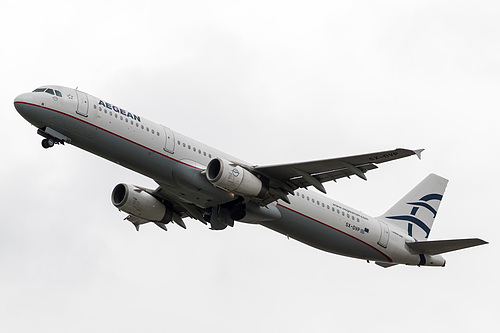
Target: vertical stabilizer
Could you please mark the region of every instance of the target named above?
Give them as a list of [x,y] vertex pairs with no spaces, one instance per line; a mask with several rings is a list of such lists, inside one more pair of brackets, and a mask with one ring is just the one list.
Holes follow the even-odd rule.
[[412,190],[406,195],[384,214],[377,218],[392,225],[395,225],[407,231],[408,235],[418,240],[424,240],[428,238],[430,232],[448,182],[446,179],[434,174],[430,174]]

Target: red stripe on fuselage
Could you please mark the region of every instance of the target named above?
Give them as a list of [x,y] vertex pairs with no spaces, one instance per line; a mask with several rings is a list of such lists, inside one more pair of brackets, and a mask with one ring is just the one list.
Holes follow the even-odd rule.
[[378,249],[360,239],[353,236],[336,228],[318,220],[302,213],[295,210],[282,204],[278,203],[278,207],[279,206],[304,217],[310,219],[310,220],[325,226],[334,230],[350,237],[368,246],[384,256],[388,261],[389,262],[393,262],[393,260],[381,251]]

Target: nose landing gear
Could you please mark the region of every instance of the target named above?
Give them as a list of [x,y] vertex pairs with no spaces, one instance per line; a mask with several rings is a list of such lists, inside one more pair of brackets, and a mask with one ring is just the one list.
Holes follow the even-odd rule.
[[41,143],[43,148],[45,148],[45,149],[53,147],[55,143],[54,139],[50,138],[45,138],[47,139],[43,139]]
[[38,129],[38,134],[44,137],[44,138],[41,143],[43,148],[47,149],[52,147],[56,144],[64,144],[65,142],[70,143],[71,139],[56,131],[48,127],[46,127],[42,129]]

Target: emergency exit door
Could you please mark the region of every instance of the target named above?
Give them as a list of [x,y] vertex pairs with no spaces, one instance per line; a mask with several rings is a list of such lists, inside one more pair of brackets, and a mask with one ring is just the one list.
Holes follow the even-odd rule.
[[174,134],[172,130],[168,128],[163,126],[165,133],[165,145],[164,150],[170,153],[172,153],[174,152],[175,144],[175,139]]

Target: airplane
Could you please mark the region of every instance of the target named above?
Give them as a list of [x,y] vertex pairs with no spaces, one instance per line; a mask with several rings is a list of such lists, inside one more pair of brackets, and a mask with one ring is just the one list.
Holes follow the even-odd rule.
[[[186,230],[185,217],[199,220],[213,230],[222,230],[234,226],[235,221],[260,225],[323,251],[376,263],[385,268],[400,264],[415,266],[445,266],[446,261],[441,254],[488,243],[478,238],[443,240],[427,240],[448,182],[445,178],[431,173],[383,215],[373,217],[328,198],[323,183],[353,176],[366,180],[366,172],[378,168],[379,164],[415,155],[420,159],[422,150],[396,149],[345,157],[275,165],[253,165],[241,160],[106,101],[76,89],[53,85],[47,85],[15,97],[14,105],[18,113],[37,128],[37,133],[43,137],[42,146],[46,148],[67,144],[73,145],[153,179],[159,185],[155,190],[121,182],[112,189],[111,200],[115,207],[128,214],[125,219],[133,224],[137,231],[142,224],[153,223],[165,231],[168,223],[175,223]],[[310,186],[319,191],[309,191]]]

